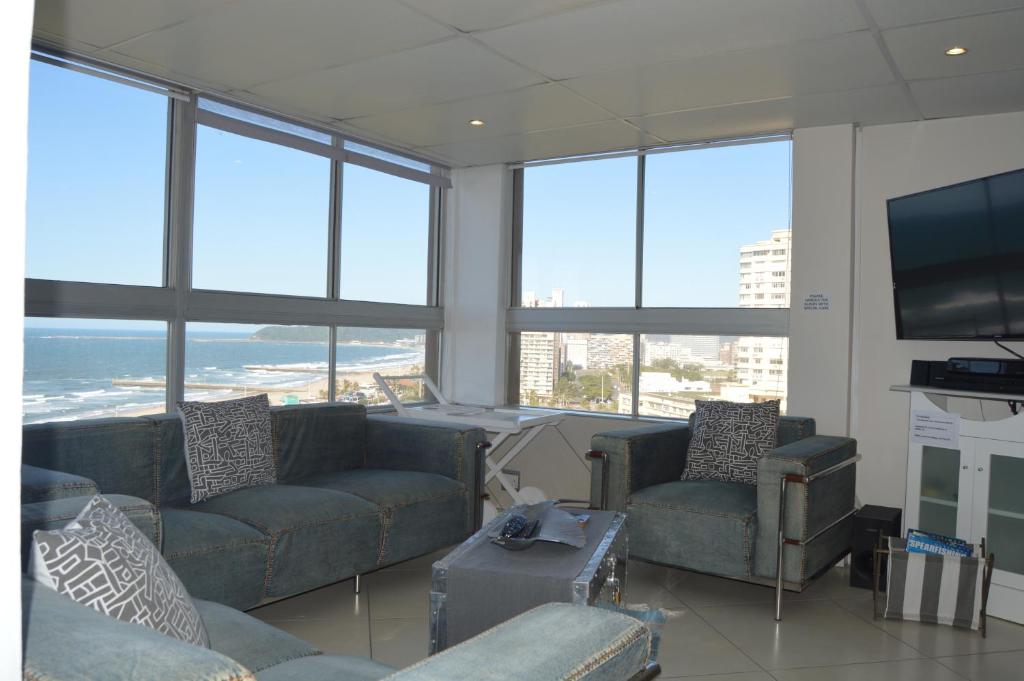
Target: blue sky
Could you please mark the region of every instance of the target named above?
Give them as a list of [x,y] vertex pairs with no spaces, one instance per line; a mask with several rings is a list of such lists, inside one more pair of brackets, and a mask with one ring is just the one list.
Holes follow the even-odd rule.
[[[32,61],[30,103],[27,256],[28,277],[160,286],[163,259],[168,101],[163,96]],[[201,126],[198,131],[194,220],[195,287],[315,296],[326,295],[330,163],[321,157]],[[790,226],[790,143],[786,141],[651,155],[646,160],[644,305],[730,307],[738,303],[738,246],[769,237],[772,230]],[[545,298],[555,286],[566,290],[566,305],[582,299],[597,307],[634,305],[636,158],[621,158],[528,168],[525,172],[523,287]],[[351,299],[422,304],[426,302],[429,187],[357,166],[344,166],[342,220],[342,297]],[[61,328],[131,328],[132,322],[63,320]],[[54,326],[53,320],[38,320],[29,326]]]
[[[646,159],[644,221],[644,305],[654,307],[735,307],[738,303],[739,246],[769,238],[772,230],[790,228],[791,142],[778,141],[649,155]],[[522,289],[546,298],[553,288],[564,288],[566,305],[582,299],[594,306],[634,306],[637,158],[618,158],[527,168],[524,181],[523,254]]]
[[[162,285],[168,101],[163,96],[34,61],[31,65],[26,269],[28,277],[156,286]],[[330,162],[321,157],[202,126],[198,127],[194,221],[194,287],[311,296],[325,296],[329,227]],[[429,187],[362,167],[345,166],[343,183],[342,296],[350,299],[421,304],[426,302]]]

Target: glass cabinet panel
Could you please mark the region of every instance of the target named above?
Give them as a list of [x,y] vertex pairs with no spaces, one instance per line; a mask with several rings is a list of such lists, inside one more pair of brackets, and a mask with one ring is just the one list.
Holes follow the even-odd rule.
[[996,555],[996,565],[997,569],[1024,575],[1024,496],[1021,492],[1024,487],[1024,459],[1001,455],[992,454],[989,466],[989,502],[987,512],[987,541],[989,550]]
[[959,497],[959,485],[960,451],[924,445],[922,453],[922,464],[919,518],[919,529],[949,536],[957,536],[957,512]]

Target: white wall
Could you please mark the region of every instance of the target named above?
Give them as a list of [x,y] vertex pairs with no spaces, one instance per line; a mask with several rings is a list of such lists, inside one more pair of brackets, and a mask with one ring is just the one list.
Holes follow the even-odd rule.
[[[790,346],[788,384],[788,414],[815,417],[818,433],[842,435],[848,433],[853,264],[853,186],[855,135],[852,124],[796,130],[793,136],[793,209],[792,286],[790,320]],[[804,311],[803,302],[809,294],[824,294],[830,298],[830,310]]]
[[511,237],[511,171],[497,165],[452,171],[453,188],[449,193],[443,246],[446,266],[444,283],[445,327],[442,357],[442,389],[448,399],[459,402],[492,406],[505,403],[506,328],[505,316],[509,301],[509,259],[507,255]]
[[[886,199],[949,184],[1024,167],[1024,112],[867,127],[862,130],[857,176],[859,187],[858,263],[855,299],[857,321],[854,342],[854,398],[852,414],[852,435],[857,438],[864,461],[859,470],[859,496],[864,502],[904,506],[907,436],[908,396],[888,391],[889,385],[908,383],[911,359],[943,360],[953,356],[1009,356],[993,345],[974,342],[896,341],[885,206]],[[979,416],[977,400],[961,400],[949,407],[969,416]],[[985,404],[985,416],[991,419],[1007,409],[996,403]]]

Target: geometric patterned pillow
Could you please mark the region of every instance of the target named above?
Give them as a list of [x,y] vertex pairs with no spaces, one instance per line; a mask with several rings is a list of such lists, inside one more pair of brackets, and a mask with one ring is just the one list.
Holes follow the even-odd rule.
[[251,397],[212,403],[194,402],[178,402],[178,409],[184,425],[186,464],[191,487],[191,503],[197,503],[203,500],[238,489],[275,483],[276,479],[268,398],[265,393]]
[[79,515],[62,530],[35,531],[31,550],[29,572],[36,581],[78,602],[119,620],[141,624],[183,641],[209,648],[209,638],[203,621],[184,586],[153,544],[118,508],[98,494],[93,497]]
[[697,400],[693,420],[693,429],[687,453],[687,463],[681,480],[712,480],[756,484],[758,460],[776,447],[780,401],[776,400],[759,403],[741,403]]

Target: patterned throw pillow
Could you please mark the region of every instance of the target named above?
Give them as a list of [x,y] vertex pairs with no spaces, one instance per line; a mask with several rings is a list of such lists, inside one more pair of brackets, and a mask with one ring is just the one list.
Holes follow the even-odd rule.
[[191,487],[191,502],[194,503],[238,489],[275,483],[276,479],[268,398],[265,393],[251,397],[213,403],[191,402],[178,402],[178,409],[184,424],[186,464]]
[[777,430],[780,404],[778,400],[759,403],[736,403],[724,401],[707,401],[697,400],[683,480],[700,480],[705,479],[752,484],[757,484],[757,460],[776,447]]
[[141,624],[183,641],[209,648],[209,639],[203,620],[182,583],[150,540],[115,506],[100,495],[93,497],[79,515],[62,530],[35,531],[31,549],[29,573],[36,581],[102,613],[127,622]]

